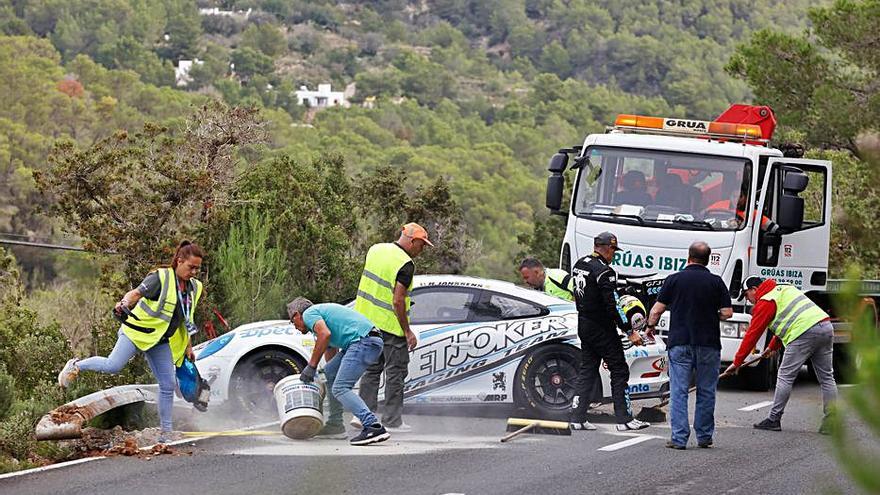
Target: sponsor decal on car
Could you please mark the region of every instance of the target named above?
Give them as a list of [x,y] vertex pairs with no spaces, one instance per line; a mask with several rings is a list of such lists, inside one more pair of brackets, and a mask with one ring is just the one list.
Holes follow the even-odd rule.
[[286,326],[256,328],[245,331],[240,334],[240,338],[244,339],[251,338],[259,338],[271,335],[294,335],[294,327],[291,325],[284,325]]
[[555,315],[532,320],[505,322],[463,330],[415,349],[410,358],[416,362],[418,371],[411,376],[404,388],[405,394],[427,386],[439,384],[450,378],[461,378],[489,365],[500,364],[520,355],[530,348],[543,342],[567,336],[573,331],[567,322],[566,316]]
[[626,391],[631,394],[634,393],[645,393],[650,392],[650,386],[646,384],[635,384],[627,387]]

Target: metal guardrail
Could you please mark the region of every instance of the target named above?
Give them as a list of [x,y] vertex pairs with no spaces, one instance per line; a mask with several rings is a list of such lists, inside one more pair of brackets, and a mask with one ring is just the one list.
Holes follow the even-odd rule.
[[[855,280],[859,285],[859,294],[863,295],[876,296],[880,297],[880,280]],[[827,292],[840,292],[844,286],[854,281],[853,280],[845,279],[828,279],[826,285]]]
[[156,402],[156,385],[123,385],[100,391],[82,397],[57,408],[42,417],[35,428],[35,439],[40,440],[56,440],[80,438],[82,434],[82,426],[93,418],[116,407],[139,402]]

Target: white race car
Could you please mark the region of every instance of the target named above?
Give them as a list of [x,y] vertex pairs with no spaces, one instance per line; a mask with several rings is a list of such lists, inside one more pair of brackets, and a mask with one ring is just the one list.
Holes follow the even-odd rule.
[[[515,404],[543,417],[560,416],[570,407],[580,358],[576,308],[573,303],[507,282],[454,275],[415,276],[412,294],[411,324],[418,337],[418,346],[410,355],[409,372],[405,386],[405,404]],[[272,393],[275,382],[288,375],[298,373],[305,365],[314,345],[314,337],[301,335],[287,320],[253,322],[195,347],[199,371],[211,384],[211,404],[227,403],[242,412],[257,415],[271,414],[275,409]],[[634,399],[659,398],[668,394],[666,348],[660,339],[645,346],[631,346],[621,332],[630,369],[629,394]],[[610,378],[602,365],[603,401],[610,401]]]

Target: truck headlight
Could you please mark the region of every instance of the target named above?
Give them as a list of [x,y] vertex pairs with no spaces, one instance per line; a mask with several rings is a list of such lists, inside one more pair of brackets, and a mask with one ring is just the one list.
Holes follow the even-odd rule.
[[739,323],[730,322],[726,322],[722,321],[720,325],[721,335],[722,337],[733,338],[740,338]]
[[721,336],[731,338],[742,338],[745,334],[748,328],[748,323],[744,322],[721,322],[720,329],[721,327]]

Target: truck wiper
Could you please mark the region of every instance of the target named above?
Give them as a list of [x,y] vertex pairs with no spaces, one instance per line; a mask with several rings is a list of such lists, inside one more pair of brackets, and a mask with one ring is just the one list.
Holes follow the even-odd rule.
[[587,214],[590,216],[602,216],[614,218],[623,218],[636,220],[640,225],[644,226],[645,222],[643,218],[637,215],[623,214],[611,213],[593,212]]
[[704,220],[688,220],[681,218],[676,218],[672,220],[673,223],[677,223],[695,226],[706,227],[710,230],[715,230],[714,226],[710,223]]

